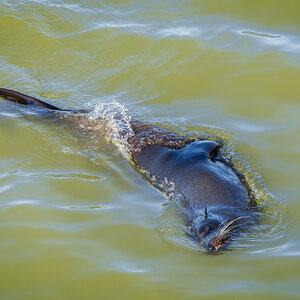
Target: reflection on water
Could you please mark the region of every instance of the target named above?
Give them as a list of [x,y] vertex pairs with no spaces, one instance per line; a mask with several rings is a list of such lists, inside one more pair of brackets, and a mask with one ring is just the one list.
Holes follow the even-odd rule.
[[[5,0],[0,3],[0,53],[1,87],[11,88],[37,97],[63,108],[90,110],[89,119],[62,119],[26,109],[4,101],[0,101],[0,171],[1,299],[92,299],[96,298],[157,299],[240,298],[299,298],[298,276],[299,272],[300,218],[299,191],[299,124],[300,74],[299,1],[289,0],[285,2],[229,1],[222,3],[198,1],[84,1],[60,0],[22,1]],[[230,251],[218,256],[199,255],[198,246],[186,235],[181,212],[176,205],[146,183],[130,166],[126,159],[126,133],[129,118],[161,125],[182,134],[225,141],[224,152],[246,177],[264,210],[258,227],[235,240]],[[96,128],[97,118],[104,113],[111,129],[110,135],[103,135],[101,128]]]

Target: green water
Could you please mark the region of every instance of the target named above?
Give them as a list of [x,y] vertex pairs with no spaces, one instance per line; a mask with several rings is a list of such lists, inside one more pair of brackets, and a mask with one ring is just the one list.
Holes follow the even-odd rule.
[[300,1],[288,1],[93,1],[33,0],[24,1],[2,0],[0,4],[0,86],[33,95],[59,107],[92,109],[100,102],[108,103],[114,100],[128,108],[127,115],[151,123],[163,124],[191,134],[204,132],[228,137],[230,146],[247,162],[244,168],[262,196],[268,194],[273,206],[274,220],[267,229],[239,242],[223,255],[208,255],[194,252],[172,236],[172,224],[164,231],[169,220],[162,213],[166,198],[146,183],[114,147],[78,131],[76,125],[46,118],[42,120],[11,103],[0,101],[0,299],[226,299],[300,299],[300,185],[299,129],[300,125]]

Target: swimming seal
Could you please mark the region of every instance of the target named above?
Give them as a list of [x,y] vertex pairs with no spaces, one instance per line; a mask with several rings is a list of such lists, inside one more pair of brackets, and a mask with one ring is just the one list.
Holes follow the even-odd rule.
[[[190,229],[191,236],[199,242],[207,252],[216,252],[224,249],[232,238],[243,229],[249,229],[252,225],[257,223],[255,207],[256,205],[254,197],[243,175],[235,169],[231,163],[220,155],[221,144],[208,140],[195,140],[185,136],[181,136],[173,132],[160,127],[148,125],[138,121],[130,121],[134,133],[133,137],[129,137],[128,142],[131,148],[130,152],[135,166],[140,170],[147,171],[150,176],[154,176],[159,180],[167,179],[169,182],[173,182],[182,195],[182,201],[187,213],[186,224]],[[69,110],[64,110],[27,95],[11,90],[0,88],[0,97],[21,104],[38,106],[44,109],[63,112]]]

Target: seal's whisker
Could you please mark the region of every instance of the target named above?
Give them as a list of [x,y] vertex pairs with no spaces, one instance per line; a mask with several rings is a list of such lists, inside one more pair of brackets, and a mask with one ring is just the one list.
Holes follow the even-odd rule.
[[228,224],[218,232],[217,232],[215,240],[217,243],[222,241],[222,239],[229,237],[229,235],[232,231],[240,226],[242,226],[242,224],[236,224],[234,225],[231,224],[238,219],[243,218],[248,218],[246,217],[241,217],[229,222],[229,225],[232,225],[232,226],[229,227]]
[[226,229],[228,230],[223,231],[222,234],[216,236],[215,241],[218,243],[223,242],[223,240],[230,237],[230,235],[231,231],[237,227],[239,226],[233,226],[228,228]]
[[[223,236],[223,234],[228,233],[234,229],[234,228],[238,227],[235,225],[234,227],[230,227],[233,223],[240,219],[244,218],[248,218],[248,216],[243,216],[239,217],[227,223],[224,227],[219,230],[219,232],[217,232],[216,236]],[[220,227],[222,225],[221,223]],[[230,231],[229,230],[230,228]]]
[[231,227],[229,228],[221,233],[221,234],[217,236],[217,241],[220,241],[225,238],[229,236],[230,232],[234,229]]
[[215,239],[216,242],[219,242],[223,239],[229,236],[230,232],[232,231],[231,228],[229,228],[225,231],[224,231],[220,234],[217,233],[214,239]]
[[240,226],[242,225],[240,224],[236,224],[234,225],[230,224],[233,226],[228,226],[226,224],[226,226],[224,229],[223,228],[219,234],[218,232],[219,236],[226,236],[224,235],[228,234],[235,229]]

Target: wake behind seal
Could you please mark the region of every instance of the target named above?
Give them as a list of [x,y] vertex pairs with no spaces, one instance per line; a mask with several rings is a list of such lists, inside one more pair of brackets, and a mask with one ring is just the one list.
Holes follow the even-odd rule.
[[[160,180],[166,179],[174,184],[183,196],[182,203],[186,210],[186,224],[190,229],[191,236],[200,243],[207,252],[218,252],[227,247],[232,238],[242,231],[251,229],[253,225],[257,224],[257,220],[255,208],[256,202],[250,189],[243,175],[235,169],[233,165],[221,156],[219,152],[221,145],[215,141],[205,140],[196,141],[186,136],[181,136],[173,132],[160,127],[148,125],[138,121],[131,121],[131,125],[134,135],[128,138],[128,143],[130,147],[130,155],[137,169],[146,171]],[[62,114],[71,111],[61,109],[30,96],[11,90],[0,88],[0,97],[19,104],[37,106],[44,110],[58,112]]]

